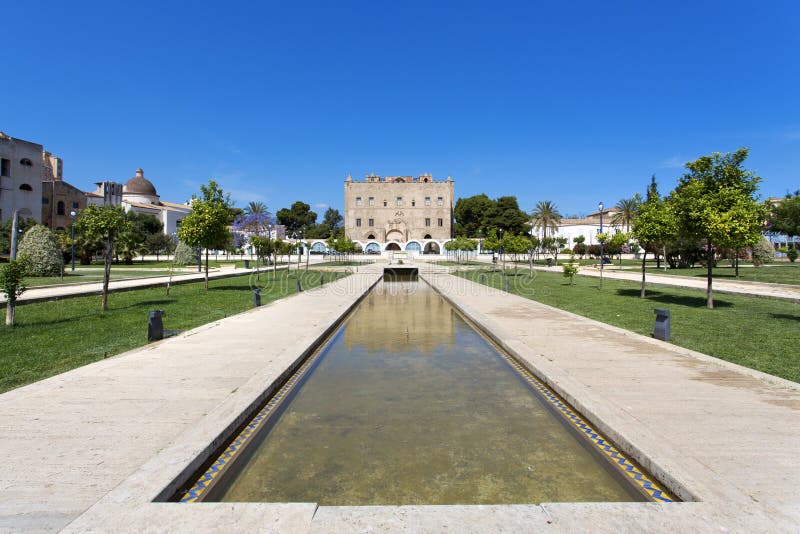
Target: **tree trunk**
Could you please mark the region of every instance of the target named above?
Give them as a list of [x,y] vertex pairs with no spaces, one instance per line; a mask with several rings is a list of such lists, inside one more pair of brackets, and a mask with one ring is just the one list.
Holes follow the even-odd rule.
[[640,297],[645,299],[646,295],[646,249],[643,249],[642,264],[642,273],[641,290]]
[[738,257],[739,251],[738,247],[735,251],[735,277],[738,278],[739,276],[739,259]]
[[5,325],[8,326],[14,326],[15,306],[15,299],[9,298],[7,302],[6,308],[6,312]]
[[208,291],[208,287],[209,267],[209,255],[208,248],[206,248],[205,261],[205,288],[206,292]]
[[110,235],[107,240],[105,253],[104,256],[104,276],[101,303],[101,311],[105,312],[107,309],[108,287],[109,287],[111,264],[113,247],[113,235]]
[[707,241],[707,306],[709,309],[713,309],[714,305],[712,287],[712,280],[713,276],[712,269],[713,260],[712,253],[712,246],[711,241],[709,238]]

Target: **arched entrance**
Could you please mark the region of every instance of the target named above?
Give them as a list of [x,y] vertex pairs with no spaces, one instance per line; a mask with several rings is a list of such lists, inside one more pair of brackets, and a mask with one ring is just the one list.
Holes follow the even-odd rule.
[[385,250],[390,251],[400,251],[401,249],[400,245],[395,242],[391,242],[393,243],[388,243],[385,248]]
[[386,237],[386,241],[405,241],[405,237],[403,233],[399,230],[394,229],[387,232]]
[[437,242],[432,241],[427,243],[426,244],[424,248],[424,254],[440,254],[440,248]]
[[417,252],[417,253],[421,252],[422,248],[419,242],[415,241],[411,241],[405,246],[406,251]]
[[365,250],[366,254],[379,254],[380,252],[380,245],[375,242],[371,242],[366,245]]

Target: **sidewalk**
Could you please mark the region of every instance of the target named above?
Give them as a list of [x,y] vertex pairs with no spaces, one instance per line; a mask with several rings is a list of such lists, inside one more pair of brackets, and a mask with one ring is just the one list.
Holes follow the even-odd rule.
[[[45,301],[76,296],[98,294],[102,293],[102,282],[94,282],[33,287],[26,290],[17,302],[20,303]],[[139,289],[164,286],[170,281],[170,276],[153,276],[109,281],[109,292],[131,289]],[[209,271],[209,280],[247,275],[256,273],[256,269],[215,269]],[[201,281],[205,280],[205,273],[189,273],[181,272],[174,274],[171,278],[172,285]],[[0,293],[0,304],[4,304],[7,300],[5,294]],[[261,268],[262,273],[271,272],[273,268]],[[276,267],[279,270],[286,270],[286,265]]]

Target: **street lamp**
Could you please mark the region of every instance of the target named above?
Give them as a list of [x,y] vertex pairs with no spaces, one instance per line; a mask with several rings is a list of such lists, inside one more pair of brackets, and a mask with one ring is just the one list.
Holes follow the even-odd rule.
[[[604,264],[604,259],[603,242],[601,239],[600,243],[601,277],[601,286],[602,284]],[[599,233],[602,234],[603,232],[603,212],[604,206],[602,200],[598,205],[599,212],[600,216],[600,228]]]
[[74,227],[76,215],[76,211],[72,210],[70,213],[71,221],[71,271],[74,272],[75,268],[75,255],[74,232]]

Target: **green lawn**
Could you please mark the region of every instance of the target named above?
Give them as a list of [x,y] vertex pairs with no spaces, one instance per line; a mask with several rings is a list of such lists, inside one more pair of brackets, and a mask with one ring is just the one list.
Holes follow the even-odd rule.
[[[146,344],[148,312],[156,309],[165,310],[164,327],[170,330],[185,330],[250,309],[253,304],[253,284],[263,287],[261,294],[263,304],[296,292],[297,271],[288,275],[285,271],[277,273],[277,280],[262,273],[260,282],[255,282],[255,276],[246,275],[210,281],[209,292],[204,291],[202,282],[172,286],[169,297],[165,296],[165,288],[155,288],[113,293],[109,294],[109,310],[103,314],[99,310],[100,296],[77,297],[54,301],[19,305],[16,310],[16,327],[0,327],[0,393]],[[303,289],[319,286],[321,272],[302,271],[300,275]],[[325,273],[326,282],[347,275],[343,273]]]
[[457,267],[468,266],[487,265],[483,262],[471,261],[464,261],[460,262],[447,260],[442,260],[438,261],[429,262],[435,265],[446,266],[453,266]]
[[[510,270],[509,283],[510,291],[546,304],[648,336],[653,332],[654,308],[668,308],[671,312],[672,343],[800,383],[800,360],[797,356],[800,340],[800,304],[780,300],[721,294],[715,296],[715,310],[705,308],[705,292],[661,287],[654,289],[648,288],[648,299],[639,299],[639,283],[606,279],[601,290],[598,279],[576,276],[572,287],[560,273],[535,272],[532,280],[527,271],[519,270],[515,277]],[[503,273],[481,270],[462,272],[458,274],[480,283],[480,276],[484,274],[486,283],[498,288],[504,288]]]

